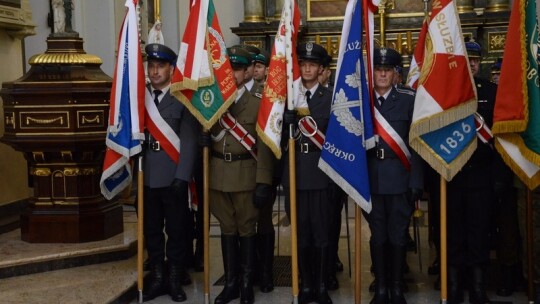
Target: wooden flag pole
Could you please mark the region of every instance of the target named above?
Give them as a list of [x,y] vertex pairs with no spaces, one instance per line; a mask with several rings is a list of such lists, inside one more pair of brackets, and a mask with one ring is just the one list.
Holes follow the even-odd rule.
[[[204,296],[204,304],[210,304],[210,290],[209,277],[210,273],[209,264],[209,248],[210,250],[209,241],[210,215],[209,214],[209,147],[205,146],[203,149],[203,215],[204,219],[203,223],[204,243]],[[208,130],[203,131],[208,133]]]
[[441,283],[441,303],[446,304],[448,299],[447,284],[447,182],[441,174],[440,179],[440,265],[441,269],[440,273]]
[[144,202],[143,193],[143,187],[144,176],[142,168],[143,156],[138,156],[137,191],[137,216],[138,220],[137,225],[137,270],[138,276],[137,283],[139,294],[139,303],[143,303],[143,275],[144,271],[143,267],[144,251],[144,238],[143,229],[144,213],[143,200]]
[[289,127],[289,140],[288,144],[289,148],[289,168],[290,204],[291,238],[291,246],[292,282],[293,304],[297,304],[298,302],[299,287],[298,276],[298,259],[297,236],[297,226],[296,191],[296,178],[295,155],[294,125],[292,123]]
[[532,195],[532,191],[527,187],[526,206],[526,221],[527,253],[527,263],[528,285],[528,299],[529,303],[534,303],[534,284],[533,286],[534,278],[534,270],[533,266],[534,262],[533,247],[534,247],[533,234],[533,216]]
[[355,304],[361,304],[361,229],[362,217],[361,208],[355,204],[355,263]]

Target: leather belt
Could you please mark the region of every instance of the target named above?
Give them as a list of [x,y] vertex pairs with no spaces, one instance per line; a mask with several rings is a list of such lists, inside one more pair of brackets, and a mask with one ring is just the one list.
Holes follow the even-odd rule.
[[152,141],[148,143],[148,148],[152,150],[153,151],[161,151],[161,146],[159,141]]
[[305,154],[312,152],[320,152],[321,150],[319,147],[314,144],[306,142],[302,142],[304,143],[297,143],[297,151],[301,151],[299,152]]
[[212,151],[212,156],[217,158],[222,159],[226,162],[230,162],[240,160],[244,160],[253,159],[252,153],[251,155],[250,153],[238,154],[226,153],[224,154],[217,152]]
[[397,157],[393,151],[382,148],[374,148],[369,150],[368,149],[367,154],[368,156],[383,160],[383,159],[396,158],[398,158]]

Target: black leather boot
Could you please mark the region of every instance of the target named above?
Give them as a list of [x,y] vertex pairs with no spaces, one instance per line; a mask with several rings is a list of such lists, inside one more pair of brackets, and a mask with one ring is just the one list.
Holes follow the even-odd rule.
[[402,284],[403,282],[403,261],[405,252],[405,248],[401,246],[391,246],[391,265],[392,267],[391,272],[391,276],[390,299],[392,304],[407,304],[403,294]]
[[240,247],[241,257],[240,264],[241,274],[240,303],[245,304],[250,304],[254,303],[253,279],[254,273],[255,262],[256,252],[256,235],[248,237],[240,237]]
[[223,261],[226,281],[224,288],[220,294],[215,298],[214,304],[225,304],[239,297],[239,280],[238,276],[239,262],[239,239],[237,235],[221,235],[221,241]]
[[331,299],[328,294],[328,289],[327,291],[326,285],[328,265],[329,260],[328,257],[328,247],[323,247],[321,248],[316,248],[314,254],[315,252],[315,302],[321,304],[331,304],[333,303]]
[[258,263],[261,267],[261,270],[259,278],[259,287],[262,293],[267,293],[273,291],[274,287],[273,280],[273,271],[274,249],[275,237],[274,233],[269,233],[265,234],[257,234],[257,247],[259,259]]
[[313,281],[312,262],[312,258],[310,248],[304,247],[298,247],[298,263],[300,279],[300,287],[298,299],[298,304],[306,304],[311,303],[314,299]]
[[181,284],[183,273],[185,272],[179,265],[169,264],[168,267],[168,283],[167,281],[168,292],[172,300],[176,302],[183,302],[187,300],[186,294],[182,288],[182,282]]
[[203,272],[204,270],[204,242],[201,240],[197,239],[196,242],[193,268],[195,272]]
[[150,274],[147,281],[144,283],[143,294],[143,301],[149,301],[159,296],[166,294],[165,283],[165,265],[164,261],[159,263],[151,263],[149,266],[150,270]]
[[463,287],[462,287],[460,282],[461,277],[461,273],[459,268],[455,266],[449,265],[448,268],[448,304],[458,304],[463,303],[464,299]]
[[491,303],[486,293],[484,281],[484,273],[483,269],[479,266],[474,266],[472,269],[472,285],[469,291],[469,302],[472,304],[482,304]]
[[[374,274],[375,278],[375,287],[374,296],[370,303],[371,304],[389,304],[387,285],[386,266],[386,245],[378,245],[370,244],[370,249]],[[400,261],[401,264],[401,258]]]

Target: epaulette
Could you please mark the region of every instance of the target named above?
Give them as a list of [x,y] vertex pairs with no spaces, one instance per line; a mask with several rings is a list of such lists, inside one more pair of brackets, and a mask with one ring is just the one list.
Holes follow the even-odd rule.
[[397,86],[396,88],[396,92],[397,91],[400,93],[409,94],[407,95],[415,96],[415,91],[412,89],[404,87],[401,87]]

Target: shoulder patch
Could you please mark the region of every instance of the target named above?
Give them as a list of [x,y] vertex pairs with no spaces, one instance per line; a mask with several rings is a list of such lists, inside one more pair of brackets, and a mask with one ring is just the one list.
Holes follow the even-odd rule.
[[399,87],[396,87],[396,91],[400,93],[409,94],[407,95],[415,96],[415,91],[411,89],[401,87],[397,86]]

